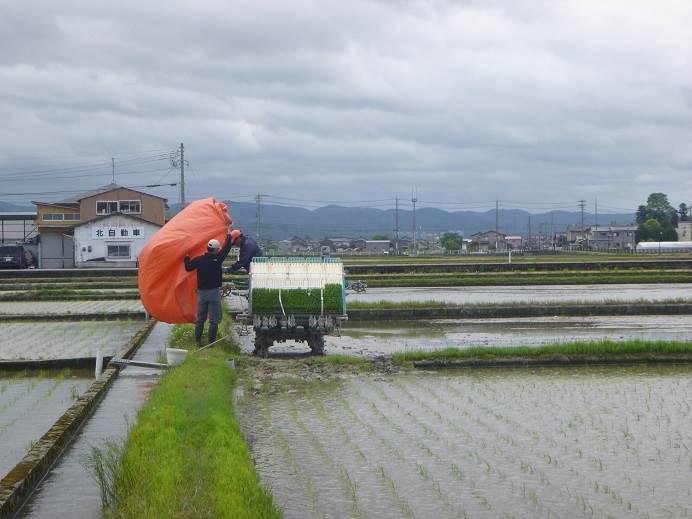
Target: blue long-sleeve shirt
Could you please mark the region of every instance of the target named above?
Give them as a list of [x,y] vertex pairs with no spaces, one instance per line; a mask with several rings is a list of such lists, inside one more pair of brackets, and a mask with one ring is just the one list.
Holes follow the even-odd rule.
[[262,256],[263,252],[257,243],[253,238],[241,235],[240,240],[240,248],[239,259],[232,265],[224,270],[228,273],[232,273],[244,268],[249,272],[251,262],[253,257]]

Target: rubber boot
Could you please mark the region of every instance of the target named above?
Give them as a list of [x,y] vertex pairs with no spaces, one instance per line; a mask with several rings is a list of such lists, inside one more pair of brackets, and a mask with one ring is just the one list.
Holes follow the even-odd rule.
[[209,344],[213,343],[216,339],[217,332],[218,328],[218,324],[214,323],[210,323],[208,331],[208,344]]
[[195,327],[195,336],[196,346],[197,348],[201,348],[202,333],[203,333],[204,323],[200,324],[202,325],[198,324]]

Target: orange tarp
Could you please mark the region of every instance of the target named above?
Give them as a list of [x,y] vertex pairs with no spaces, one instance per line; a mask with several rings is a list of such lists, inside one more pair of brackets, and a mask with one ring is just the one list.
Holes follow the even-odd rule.
[[193,202],[164,225],[150,240],[139,255],[138,285],[142,302],[148,313],[158,320],[169,323],[194,323],[196,316],[196,296],[197,280],[195,271],[189,273],[185,270],[183,258],[188,253],[191,258],[205,253],[209,239],[216,238],[223,245],[227,234],[228,227],[232,222],[225,204],[217,202],[213,197]]

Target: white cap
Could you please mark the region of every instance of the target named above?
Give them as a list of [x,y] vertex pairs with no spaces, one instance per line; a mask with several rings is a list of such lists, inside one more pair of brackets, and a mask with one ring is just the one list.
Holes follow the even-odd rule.
[[208,250],[217,250],[221,248],[220,243],[219,241],[215,239],[211,239],[208,243]]

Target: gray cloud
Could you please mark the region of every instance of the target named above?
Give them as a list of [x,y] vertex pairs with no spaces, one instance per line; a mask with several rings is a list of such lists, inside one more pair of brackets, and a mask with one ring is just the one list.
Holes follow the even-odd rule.
[[[292,2],[100,2],[66,0],[62,2],[31,1],[0,6],[0,143],[0,192],[48,191],[46,180],[10,177],[13,172],[104,161],[153,149],[171,149],[184,140],[191,165],[189,184],[192,197],[263,193],[316,200],[388,198],[408,195],[415,184],[422,200],[478,203],[496,199],[574,204],[577,199],[597,197],[613,207],[636,207],[651,191],[668,191],[672,202],[691,201],[692,129],[692,4],[667,0],[655,3],[620,1],[364,1],[342,2],[299,0]],[[163,160],[156,171],[122,177],[120,183],[134,185],[175,178]],[[54,190],[94,187],[109,180],[106,167],[99,178],[52,179]],[[161,193],[175,197],[173,188]]]

